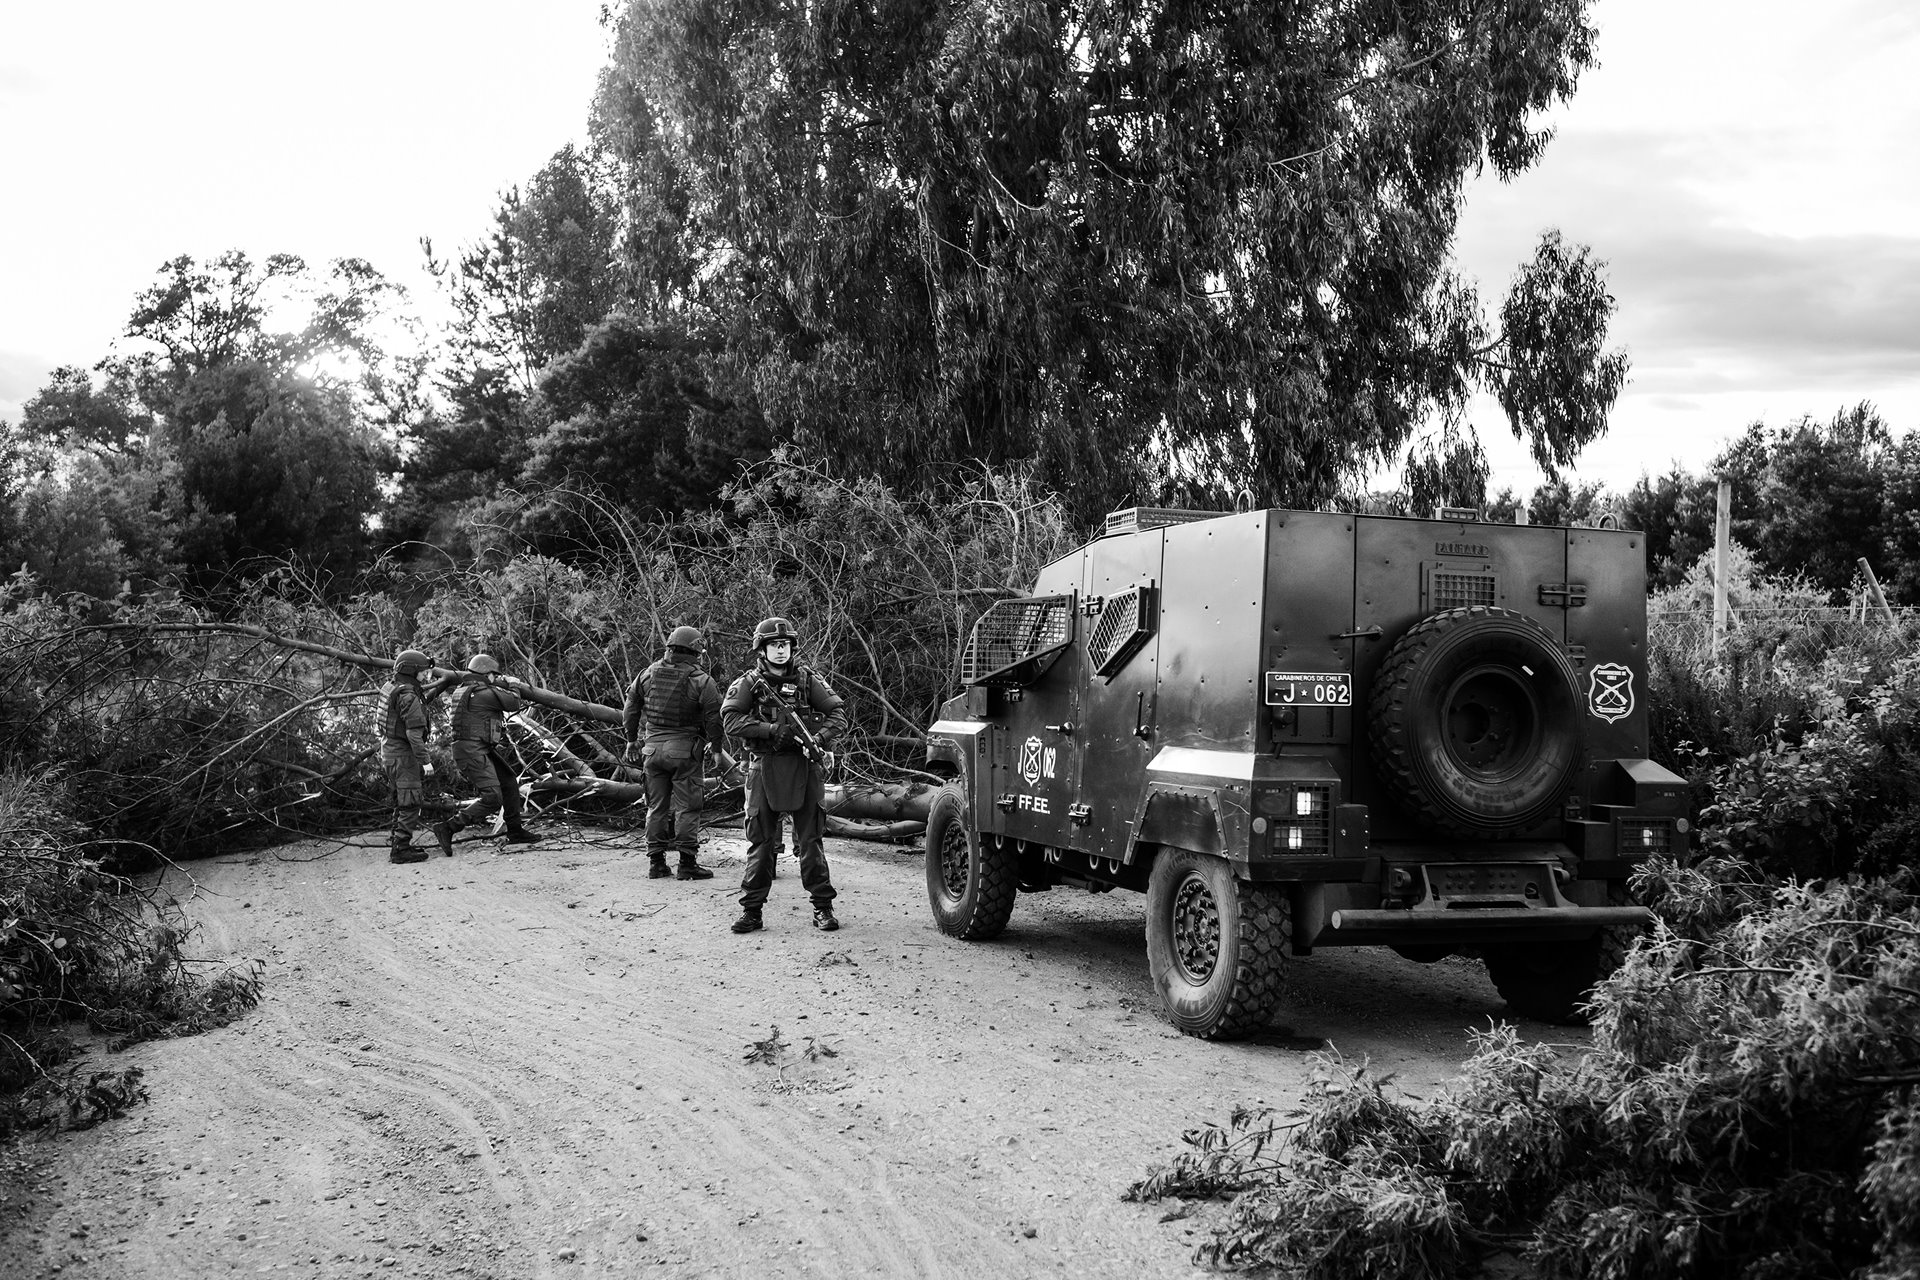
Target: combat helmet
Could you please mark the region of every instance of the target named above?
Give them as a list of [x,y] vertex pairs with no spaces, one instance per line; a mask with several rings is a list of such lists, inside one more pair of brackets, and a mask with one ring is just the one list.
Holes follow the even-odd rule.
[[497,660],[489,654],[483,653],[477,653],[467,662],[467,671],[482,675],[494,674],[500,671],[500,666]]
[[399,652],[394,658],[394,669],[397,675],[417,674],[433,666],[433,659],[425,652],[417,649],[409,648]]
[[667,643],[669,647],[697,654],[705,649],[703,634],[696,628],[689,625],[682,625],[675,628],[668,637]]
[[797,643],[798,631],[791,622],[782,617],[775,616],[762,620],[756,627],[753,635],[752,648],[756,653],[762,650],[766,644],[772,641],[784,639]]

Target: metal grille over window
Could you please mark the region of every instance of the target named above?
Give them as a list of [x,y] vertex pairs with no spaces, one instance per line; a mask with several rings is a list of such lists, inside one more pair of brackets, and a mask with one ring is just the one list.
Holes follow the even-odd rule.
[[1088,655],[1094,673],[1110,682],[1152,634],[1157,610],[1156,591],[1153,586],[1136,586],[1108,598],[1102,607],[1088,639]]
[[1623,817],[1615,819],[1617,856],[1633,856],[1671,853],[1674,848],[1674,821],[1668,818]]
[[1435,611],[1479,605],[1492,606],[1498,602],[1497,579],[1493,574],[1436,570],[1431,575],[1429,585],[1430,609]]
[[1074,638],[1075,601],[1072,594],[1000,601],[987,610],[975,624],[961,659],[961,679],[964,684],[1015,687],[1030,684],[1047,670]]

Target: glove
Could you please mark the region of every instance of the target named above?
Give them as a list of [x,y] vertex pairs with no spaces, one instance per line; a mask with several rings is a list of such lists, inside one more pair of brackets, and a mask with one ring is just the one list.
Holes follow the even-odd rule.
[[785,722],[780,722],[776,727],[772,741],[773,749],[777,751],[786,750],[795,743],[795,734],[791,725]]
[[431,760],[423,763],[422,768],[423,776],[427,778],[431,778],[435,776],[435,768]]

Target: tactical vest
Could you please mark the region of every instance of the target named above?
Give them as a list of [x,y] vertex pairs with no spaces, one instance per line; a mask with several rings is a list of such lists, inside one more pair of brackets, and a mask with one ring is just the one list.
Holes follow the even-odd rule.
[[376,713],[382,742],[405,746],[410,745],[412,740],[408,732],[409,722],[418,723],[426,721],[424,699],[418,686],[411,682],[395,681],[382,686]]
[[703,726],[697,687],[704,674],[696,666],[659,659],[643,674],[644,692],[643,720],[649,735],[701,731]]
[[490,747],[498,743],[501,712],[498,697],[478,697],[483,694],[491,695],[494,691],[490,686],[482,685],[462,685],[455,694],[451,714],[451,735],[454,740],[471,740]]

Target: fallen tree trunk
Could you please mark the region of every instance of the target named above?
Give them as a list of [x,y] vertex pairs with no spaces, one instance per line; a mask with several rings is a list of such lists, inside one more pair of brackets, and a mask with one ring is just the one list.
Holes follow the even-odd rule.
[[826,834],[842,838],[893,841],[910,839],[922,835],[926,823],[917,821],[879,822],[845,818],[828,812],[825,823]]
[[[924,827],[931,796],[937,789],[921,783],[888,786],[863,785],[853,788],[829,786],[825,803],[831,834],[863,838],[896,839],[918,834]],[[647,797],[644,784],[576,774],[571,776],[551,775],[535,779],[531,784],[531,794],[606,802],[617,806],[644,805]],[[708,809],[714,809],[721,793],[739,790],[725,785],[724,779],[708,779]]]
[[939,789],[922,781],[894,784],[829,785],[825,805],[829,813],[851,818],[887,821],[909,821],[924,824],[929,816],[932,799]]
[[[79,628],[75,631],[128,632],[163,634],[230,634],[256,638],[280,647],[327,657],[374,671],[389,671],[394,665],[393,659],[284,636],[250,624],[202,622],[157,623],[111,623]],[[499,684],[529,701],[582,718],[617,726],[624,725],[623,709],[561,695],[510,676],[502,676]],[[434,680],[462,678],[468,674],[464,671],[435,667],[426,674]]]

